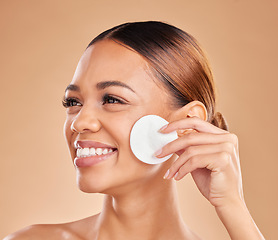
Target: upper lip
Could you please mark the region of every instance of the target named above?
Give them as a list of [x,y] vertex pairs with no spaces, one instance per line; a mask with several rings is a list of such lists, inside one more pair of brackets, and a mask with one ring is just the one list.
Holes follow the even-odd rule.
[[75,148],[110,148],[115,149],[115,147],[113,147],[113,146],[102,143],[96,141],[84,140],[82,141],[78,140],[80,141],[75,141],[74,144]]

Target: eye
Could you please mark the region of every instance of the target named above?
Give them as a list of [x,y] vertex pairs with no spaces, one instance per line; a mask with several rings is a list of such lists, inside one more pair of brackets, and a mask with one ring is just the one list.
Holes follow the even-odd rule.
[[82,106],[82,105],[79,101],[78,99],[74,98],[65,98],[62,102],[63,106],[66,108],[77,106]]
[[102,102],[103,105],[108,104],[125,104],[123,101],[118,98],[115,97],[107,94],[106,93],[103,97]]

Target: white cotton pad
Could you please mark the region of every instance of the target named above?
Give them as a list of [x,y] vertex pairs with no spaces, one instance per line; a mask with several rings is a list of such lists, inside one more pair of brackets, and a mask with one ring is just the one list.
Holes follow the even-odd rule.
[[158,116],[154,115],[148,115],[139,119],[134,125],[131,131],[130,138],[130,143],[131,149],[133,153],[139,160],[148,164],[158,164],[163,162],[169,159],[173,154],[167,156],[162,158],[155,158],[154,153],[160,149],[168,143],[178,138],[176,131],[166,134],[158,132],[160,128],[169,123],[164,119]]

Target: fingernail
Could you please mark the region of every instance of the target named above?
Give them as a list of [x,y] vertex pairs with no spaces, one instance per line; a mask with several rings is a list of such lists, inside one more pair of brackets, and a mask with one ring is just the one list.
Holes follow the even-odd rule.
[[161,132],[168,127],[168,124],[164,126],[159,129],[159,132]]
[[169,169],[168,169],[165,174],[163,178],[166,179],[167,179],[168,175],[169,177],[169,171],[170,173]]
[[162,149],[157,150],[154,154],[154,156],[158,156],[162,153]]
[[178,172],[174,175],[174,179],[177,180]]

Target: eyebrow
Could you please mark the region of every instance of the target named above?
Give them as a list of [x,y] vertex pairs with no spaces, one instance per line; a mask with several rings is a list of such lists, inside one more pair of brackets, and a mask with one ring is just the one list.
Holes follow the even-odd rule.
[[[97,83],[96,87],[98,90],[102,90],[109,87],[114,86],[118,86],[126,88],[135,93],[135,91],[130,87],[124,83],[119,81],[105,81]],[[66,87],[65,92],[66,92],[70,90],[71,91],[75,91],[79,92],[80,91],[80,87],[74,84],[70,84]]]
[[97,89],[102,90],[108,87],[113,86],[118,86],[126,88],[135,93],[135,91],[130,87],[124,83],[119,81],[105,81],[97,83],[97,86],[96,84]]
[[67,92],[68,90],[75,91],[80,91],[80,89],[77,85],[71,84],[70,84],[66,87],[65,92]]

